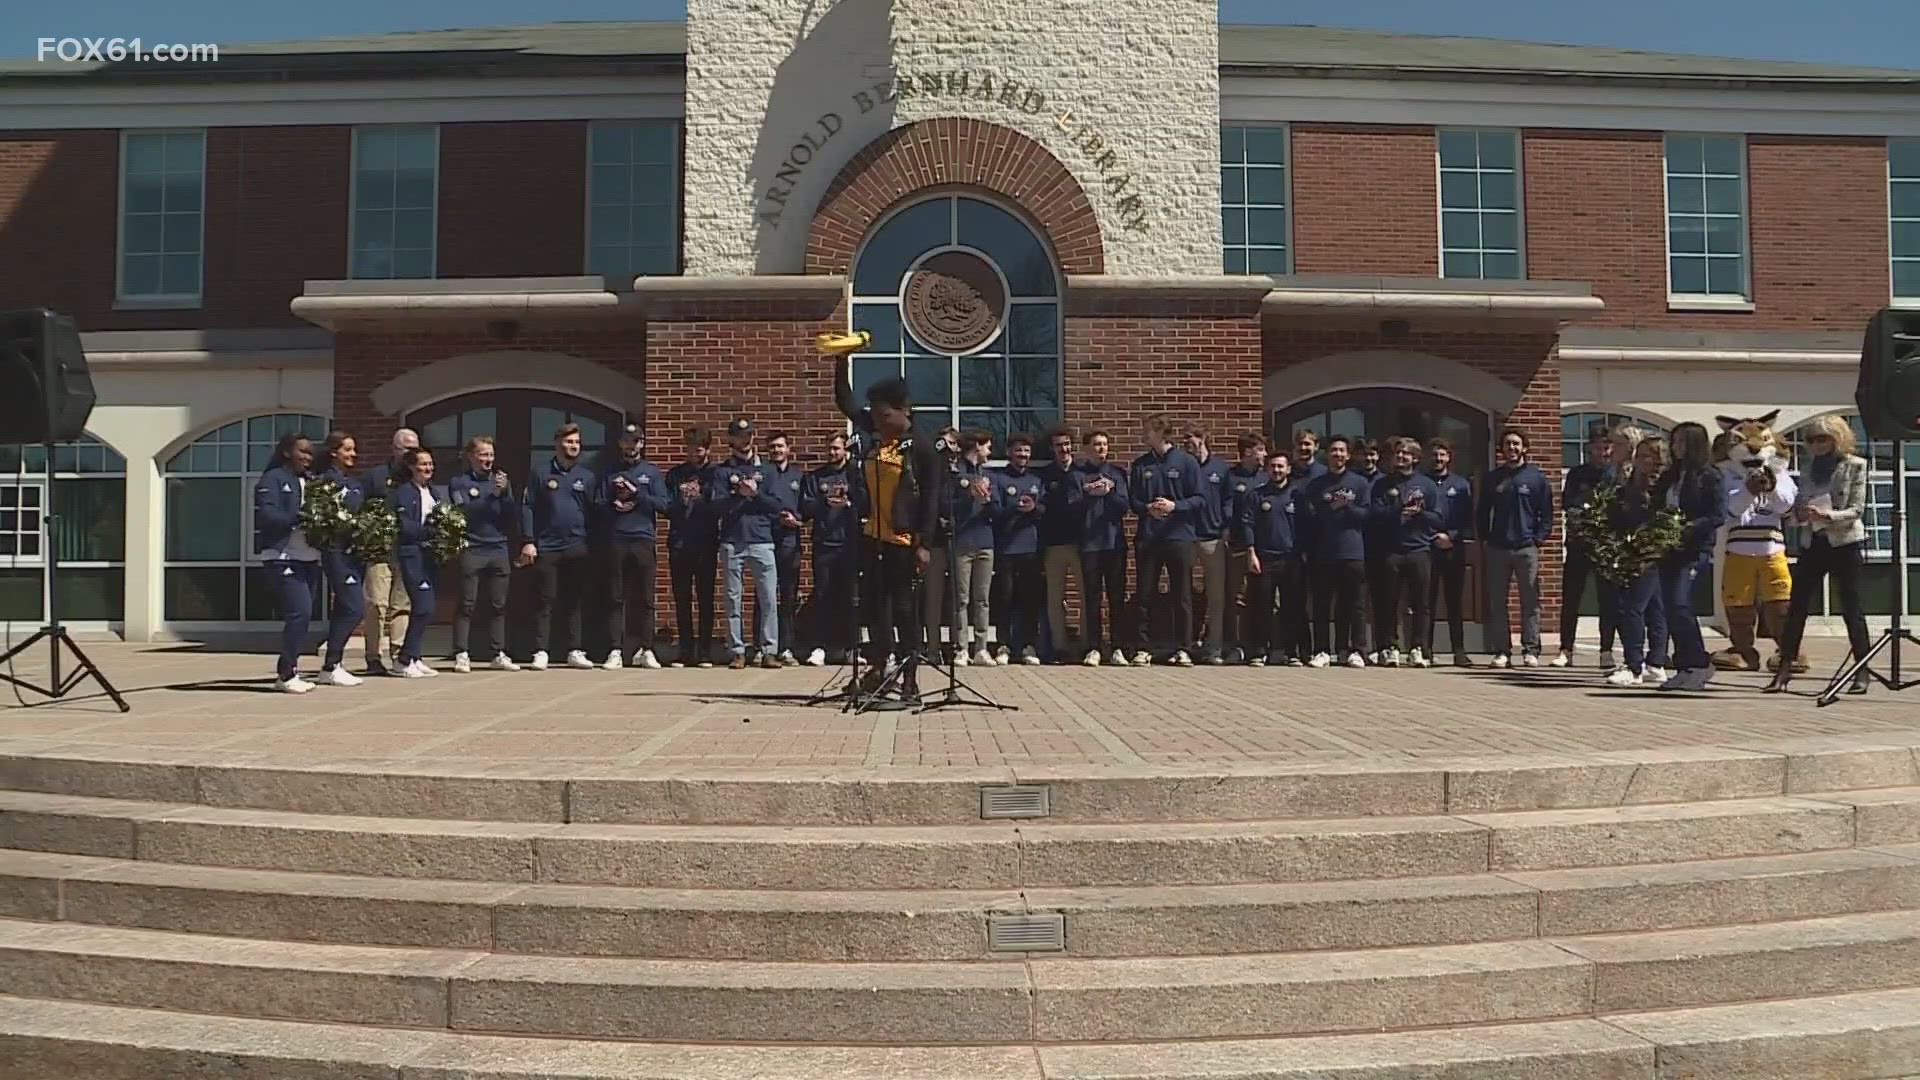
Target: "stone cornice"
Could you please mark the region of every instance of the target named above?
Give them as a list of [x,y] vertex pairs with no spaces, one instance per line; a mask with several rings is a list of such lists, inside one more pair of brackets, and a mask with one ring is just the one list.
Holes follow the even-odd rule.
[[426,321],[518,321],[618,314],[630,304],[626,298],[609,290],[599,277],[541,278],[307,281],[304,293],[290,302],[293,314],[332,331],[359,322]]

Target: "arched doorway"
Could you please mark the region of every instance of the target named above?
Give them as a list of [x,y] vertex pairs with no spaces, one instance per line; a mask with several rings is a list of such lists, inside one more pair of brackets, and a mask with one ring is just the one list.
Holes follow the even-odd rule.
[[[498,467],[506,471],[515,490],[523,490],[531,478],[546,467],[552,455],[553,432],[565,423],[581,427],[584,460],[596,464],[614,448],[626,417],[621,410],[562,392],[529,388],[499,388],[468,393],[410,410],[401,421],[419,434],[423,446],[433,453],[438,474],[447,475],[464,468],[462,450],[467,440],[480,434],[494,437]],[[531,623],[537,589],[531,573],[515,572],[509,593],[507,647],[510,652],[523,658],[532,652]],[[589,591],[582,617],[587,650],[598,656],[605,650],[604,609],[596,610],[606,599]],[[456,573],[448,571],[440,585],[447,600],[437,606],[435,623],[451,623],[459,595]]]

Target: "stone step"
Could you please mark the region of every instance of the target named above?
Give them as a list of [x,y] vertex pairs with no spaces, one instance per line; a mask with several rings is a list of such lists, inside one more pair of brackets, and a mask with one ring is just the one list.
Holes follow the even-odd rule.
[[0,790],[308,813],[552,823],[871,825],[958,825],[981,822],[983,790],[1002,795],[1013,785],[1044,788],[1047,820],[1066,823],[1120,823],[1428,815],[1609,807],[1920,785],[1920,730],[1859,736],[1599,753],[1369,762],[995,768],[759,771],[658,765],[593,771],[549,763],[457,760],[276,761],[271,755],[133,748],[9,752],[0,739]]
[[623,1080],[735,1080],[740,1077],[832,1077],[839,1080],[1441,1080],[1863,1080],[1904,1076],[1920,1058],[1920,990],[1897,991],[1622,1015],[1603,1020],[1550,1021],[1448,1030],[1251,1040],[1033,1047],[694,1046],[507,1037],[222,1017],[0,996],[0,1057],[22,1077],[82,1076],[87,1080],[141,1080],[190,1075],[202,1080]]
[[1772,921],[1920,908],[1920,845],[1628,867],[1317,883],[979,891],[816,891],[687,890],[403,879],[224,868],[0,850],[0,917],[329,943],[654,958],[814,961],[987,960],[986,918],[993,913],[1061,914],[1067,955],[1094,957],[1209,955],[1463,943]]
[[1617,808],[1455,816],[1193,824],[1073,825],[1041,824],[958,827],[765,827],[499,823],[314,815],[0,791],[0,848],[245,868],[500,882],[549,882],[669,888],[825,889],[995,889],[1296,882],[1471,874],[1733,858],[1853,847],[1855,806],[1790,797]]
[[1762,999],[1786,987],[1814,994],[1877,990],[1920,982],[1920,913],[1902,912],[1640,935],[1329,952],[1142,959],[1058,959],[1015,962],[784,963],[559,957],[300,943],[0,919],[0,993],[237,1016],[512,1034],[696,1042],[926,1044],[1113,1042],[1252,1037],[1487,1024]]

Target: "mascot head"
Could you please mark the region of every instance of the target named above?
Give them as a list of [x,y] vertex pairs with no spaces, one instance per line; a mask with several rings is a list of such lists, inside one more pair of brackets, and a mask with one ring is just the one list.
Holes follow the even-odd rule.
[[1786,460],[1772,423],[1778,418],[1778,409],[1761,416],[1752,418],[1716,417],[1716,421],[1724,433],[1731,437],[1728,442],[1728,456],[1732,463],[1747,468],[1773,468]]

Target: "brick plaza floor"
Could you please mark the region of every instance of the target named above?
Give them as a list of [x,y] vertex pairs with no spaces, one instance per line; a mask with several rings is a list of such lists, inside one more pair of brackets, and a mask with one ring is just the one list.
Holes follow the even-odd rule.
[[[568,770],[610,766],[779,769],[947,769],[988,766],[1154,766],[1596,752],[1874,733],[1920,727],[1920,688],[1897,696],[1880,689],[1819,710],[1812,700],[1844,651],[1843,643],[1814,643],[1813,669],[1789,695],[1762,695],[1763,675],[1722,674],[1707,694],[1679,695],[1605,687],[1588,652],[1575,668],[1382,670],[1022,667],[961,669],[967,684],[1019,712],[967,707],[857,715],[803,703],[836,669],[484,672],[425,680],[369,679],[360,688],[321,688],[301,697],[271,692],[271,656],[180,645],[85,644],[134,706],[124,717],[88,683],[65,701],[21,707],[9,687],[0,684],[0,752],[72,751],[309,764],[390,761],[432,767],[529,761]],[[35,675],[45,658],[43,649],[16,672]],[[923,673],[924,691],[944,686],[944,677]]]

